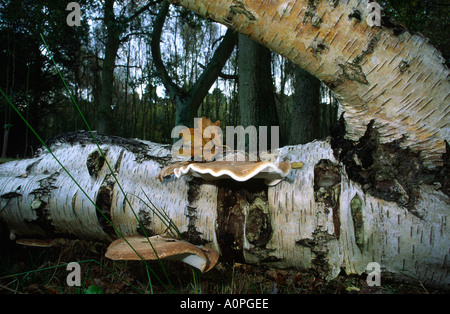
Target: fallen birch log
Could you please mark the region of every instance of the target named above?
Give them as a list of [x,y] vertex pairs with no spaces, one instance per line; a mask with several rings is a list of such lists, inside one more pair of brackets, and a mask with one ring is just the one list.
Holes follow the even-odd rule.
[[[294,268],[311,271],[328,279],[335,278],[342,269],[348,274],[363,274],[370,262],[380,263],[382,273],[400,275],[404,273],[432,286],[446,286],[449,282],[448,270],[449,234],[447,226],[449,199],[437,182],[419,183],[410,189],[416,200],[410,203],[403,201],[409,194],[405,192],[395,200],[385,200],[371,187],[352,180],[347,172],[352,166],[336,159],[335,154],[341,144],[335,139],[314,142],[304,145],[284,147],[279,150],[278,161],[293,163],[302,162],[304,167],[294,169],[276,186],[268,186],[260,179],[250,179],[244,182],[221,178],[210,181],[190,176],[177,177],[173,175],[157,180],[162,168],[176,161],[171,158],[170,146],[135,140],[128,140],[97,135],[101,147],[117,178],[117,183],[87,132],[79,132],[60,137],[50,142],[53,153],[72,176],[73,181],[51,155],[45,151],[30,159],[10,162],[0,165],[0,220],[11,232],[11,238],[36,237],[43,238],[66,237],[111,241],[118,238],[117,231],[124,236],[142,234],[144,230],[149,237],[168,233],[168,224],[149,204],[148,200],[168,217],[185,241],[200,247],[209,247],[218,252],[222,261],[236,261],[281,268]],[[395,196],[405,183],[391,180],[391,196]],[[112,229],[87,196],[92,200],[117,230]],[[386,148],[382,145],[370,151],[375,158],[378,151]],[[358,172],[371,171],[377,172],[376,167],[361,168]],[[384,160],[385,170],[390,167]]]

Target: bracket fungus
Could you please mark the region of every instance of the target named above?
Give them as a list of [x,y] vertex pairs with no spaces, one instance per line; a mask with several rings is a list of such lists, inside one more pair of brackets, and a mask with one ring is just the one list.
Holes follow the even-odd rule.
[[141,258],[145,260],[151,260],[164,259],[181,261],[194,267],[203,272],[207,272],[214,267],[218,260],[219,256],[218,252],[213,249],[204,247],[200,247],[185,241],[179,240],[164,236],[158,235],[147,238],[139,235],[125,236],[126,241],[122,238],[116,240],[111,243],[106,251],[105,256],[113,260],[141,260]]
[[206,180],[213,180],[221,178],[230,178],[236,181],[243,182],[253,178],[263,178],[268,186],[273,186],[277,184],[285,177],[289,174],[291,167],[290,163],[286,162],[275,163],[267,161],[261,161],[257,162],[251,161],[226,161],[218,160],[218,161],[198,163],[193,163],[183,162],[170,165],[162,169],[159,179],[160,178],[173,174],[178,178],[184,175],[190,175],[196,177],[200,177]]

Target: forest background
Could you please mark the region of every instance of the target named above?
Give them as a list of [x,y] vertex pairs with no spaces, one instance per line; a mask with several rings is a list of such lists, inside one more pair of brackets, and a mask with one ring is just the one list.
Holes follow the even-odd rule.
[[[322,83],[286,59],[243,36],[228,31],[225,27],[179,7],[169,6],[166,1],[133,0],[77,1],[81,9],[81,26],[68,26],[66,19],[69,13],[66,8],[70,1],[52,0],[0,0],[0,86],[41,137],[47,139],[56,135],[87,128],[50,59],[52,55],[70,91],[92,129],[104,134],[147,140],[160,143],[172,143],[171,131],[175,125],[192,126],[193,118],[204,116],[214,121],[221,120],[221,126],[254,125],[280,126],[280,145],[301,144],[327,136],[339,114],[339,99]],[[419,31],[441,51],[448,66],[449,62],[449,13],[450,3],[446,0],[379,0],[385,14],[394,18],[412,31]],[[40,143],[6,101],[2,98],[0,104],[2,158],[19,158],[31,156]],[[41,33],[48,44],[50,52],[45,49]],[[383,23],[397,23],[390,19],[383,17]]]

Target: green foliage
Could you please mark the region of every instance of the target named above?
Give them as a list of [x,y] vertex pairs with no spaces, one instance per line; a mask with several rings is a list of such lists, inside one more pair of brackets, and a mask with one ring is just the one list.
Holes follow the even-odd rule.
[[102,294],[104,293],[100,287],[96,285],[91,285],[82,293],[87,294]]
[[380,0],[378,1],[384,8],[384,14],[393,18],[404,25],[410,30],[414,32],[420,32],[426,37],[430,39],[432,44],[436,46],[441,52],[446,61],[449,66],[450,58],[450,2],[443,0]]
[[[67,115],[66,108],[67,100],[60,87],[60,82],[56,74],[49,65],[50,61],[42,52],[42,44],[39,37],[39,33],[45,34],[51,43],[56,47],[54,57],[61,66],[63,72],[70,77],[78,70],[78,60],[81,47],[87,43],[88,26],[86,21],[79,27],[68,27],[66,23],[66,2],[60,1],[29,0],[22,1],[2,0],[0,7],[0,86],[18,106],[19,110],[36,126],[45,138],[52,135],[52,128]],[[2,99],[0,103],[0,116],[5,123],[11,123],[15,126],[11,129],[10,136],[16,141],[10,141],[10,150],[9,157],[17,154],[30,153],[29,144],[39,145],[34,138],[29,138],[24,125],[16,115],[12,115],[10,108]],[[83,7],[87,9],[87,1],[78,1]],[[70,120],[66,121],[66,127],[71,127]]]

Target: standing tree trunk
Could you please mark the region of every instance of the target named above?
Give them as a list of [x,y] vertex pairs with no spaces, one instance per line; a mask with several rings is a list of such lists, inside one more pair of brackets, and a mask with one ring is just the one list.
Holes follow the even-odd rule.
[[261,126],[268,126],[268,131],[270,131],[270,126],[279,126],[276,109],[271,70],[271,53],[269,49],[255,42],[244,35],[239,35],[239,53],[238,57],[239,79],[239,93],[240,119],[240,124],[245,127],[252,125],[256,127]]
[[3,142],[2,153],[1,158],[7,158],[7,154],[8,144],[9,134],[10,126],[9,124],[5,124],[3,128],[4,130]]
[[158,1],[148,3],[135,11],[134,13],[126,17],[122,15],[120,18],[116,18],[114,11],[114,6],[115,0],[106,0],[104,4],[104,21],[107,31],[105,53],[101,71],[101,88],[99,101],[98,120],[97,130],[101,133],[107,134],[111,132],[112,122],[112,102],[114,91],[114,73],[116,56],[121,43],[127,36],[121,39],[121,35],[125,32],[127,24],[137,17],[149,8],[149,7],[158,3]]
[[114,0],[106,0],[104,7],[104,20],[107,30],[107,37],[104,60],[102,65],[101,76],[101,89],[99,102],[98,121],[97,129],[101,133],[107,134],[109,131],[109,124],[111,124],[112,114],[112,102],[114,91],[113,85],[114,81],[114,77],[115,61],[120,44],[120,36],[123,32],[118,29],[121,27],[115,19],[114,12]]
[[315,139],[319,138],[319,132],[321,125],[321,120],[319,116],[320,96],[320,82],[319,80],[302,69],[297,67],[294,74],[294,102],[292,114],[291,126],[289,136],[289,144],[305,144]]

